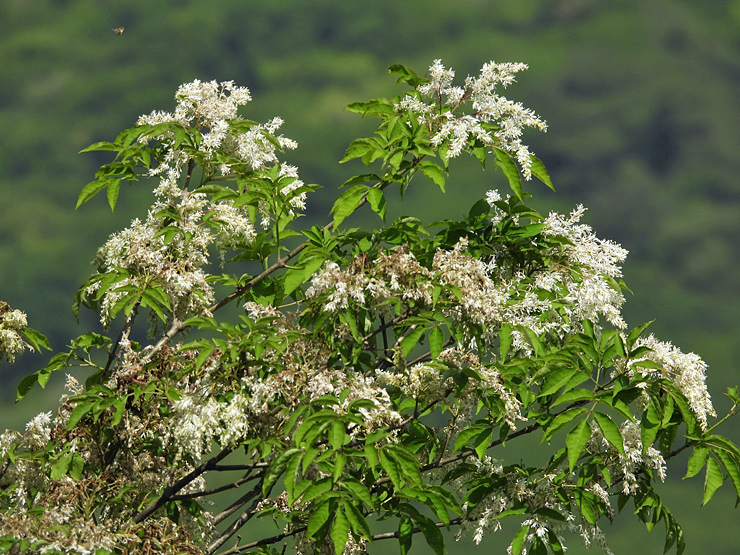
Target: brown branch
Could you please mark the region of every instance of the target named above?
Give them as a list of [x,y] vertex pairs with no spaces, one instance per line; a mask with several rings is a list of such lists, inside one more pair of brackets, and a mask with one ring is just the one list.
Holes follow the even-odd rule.
[[[398,538],[400,534],[398,530],[394,532],[389,532],[376,534],[370,537],[374,541],[389,539]],[[449,521],[449,526],[455,526],[460,525],[463,521],[463,517],[458,517]],[[442,522],[438,522],[434,524],[439,528],[446,527],[448,525]],[[412,529],[412,533],[415,534],[422,532],[421,528],[415,527]]]
[[[267,538],[246,544],[242,546],[237,545],[230,549],[219,555],[231,555],[240,553],[256,547],[273,544],[293,536],[306,530],[308,526],[302,526],[291,531]],[[395,538],[399,538],[399,531],[389,532],[376,534],[371,536],[371,541],[378,541]],[[449,521],[449,526],[459,526],[465,520],[461,517],[457,517]],[[413,534],[422,533],[421,528],[415,527],[411,530]],[[434,524],[439,528],[447,527],[447,524],[440,522]]]
[[[257,468],[267,468],[270,463],[261,463],[255,462],[251,464],[227,465],[214,465],[214,467],[208,470],[217,471],[227,471],[250,470]],[[281,409],[284,407],[280,407]]]
[[234,513],[234,512],[258,495],[262,488],[263,480],[259,480],[261,481],[240,498],[234,502],[220,513],[214,517],[214,524],[217,525]]
[[137,315],[140,302],[140,300],[135,303],[133,308],[118,336],[115,343],[111,348],[108,360],[100,378],[99,383],[103,384],[109,376],[110,368],[117,355],[117,351],[124,336],[130,330]]
[[230,555],[265,545],[270,545],[278,542],[286,538],[291,537],[306,530],[308,526],[302,526],[289,532],[286,532],[269,538],[265,538],[240,546],[236,546],[220,554],[221,555]]
[[234,450],[230,448],[223,450],[215,456],[197,467],[174,484],[165,488],[162,494],[156,499],[150,503],[147,507],[131,518],[127,525],[137,524],[141,522],[171,499],[180,490],[205,472],[211,469],[218,462],[230,454]]
[[[261,479],[263,476],[262,472],[251,477],[248,472],[246,475],[232,483],[228,484],[208,490],[179,495],[174,495],[169,499],[172,501],[191,499],[202,497],[218,493],[239,487],[243,484],[256,479]],[[210,471],[219,470],[210,467]]]

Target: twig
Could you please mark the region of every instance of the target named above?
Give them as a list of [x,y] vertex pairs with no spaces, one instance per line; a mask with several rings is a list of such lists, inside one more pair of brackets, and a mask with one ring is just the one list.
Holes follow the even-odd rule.
[[216,525],[224,520],[249,501],[259,494],[262,487],[263,480],[259,480],[261,481],[240,498],[223,511],[214,517],[214,524]]
[[[208,548],[208,553],[212,554],[224,544],[231,537],[247,522],[251,519],[260,503],[260,499],[255,499],[251,506],[224,531]],[[283,538],[279,538],[278,541]]]
[[220,555],[230,555],[243,552],[253,548],[265,545],[270,545],[278,542],[286,538],[291,537],[306,530],[308,526],[301,526],[289,532],[287,532],[268,538],[266,538],[246,544],[240,547],[235,547],[221,553]]

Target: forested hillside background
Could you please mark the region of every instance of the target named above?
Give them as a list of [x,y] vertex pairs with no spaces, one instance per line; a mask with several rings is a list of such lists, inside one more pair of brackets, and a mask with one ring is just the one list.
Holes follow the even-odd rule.
[[[190,80],[232,80],[251,89],[254,100],[245,116],[259,121],[279,114],[286,122],[281,131],[300,144],[289,157],[305,181],[325,186],[309,206],[309,219],[323,222],[334,199],[336,187],[358,170],[336,164],[351,139],[372,130],[372,123],[342,110],[348,103],[397,92],[386,67],[398,62],[422,72],[438,57],[462,78],[489,60],[525,62],[531,66],[506,93],[548,120],[549,133],[525,140],[545,163],[559,192],[555,195],[536,183],[529,184],[539,209],[568,211],[579,202],[590,208],[586,218],[600,236],[616,240],[630,251],[624,277],[634,294],[626,300],[626,320],[633,325],[654,318],[653,333],[701,356],[710,364],[710,387],[719,410],[728,407],[720,393],[740,380],[740,181],[740,0],[538,0],[403,0],[394,2],[359,0],[123,0],[0,0],[0,299],[28,313],[30,325],[48,335],[55,350],[95,324],[91,314],[82,314],[79,326],[69,309],[75,292],[92,271],[90,262],[108,234],[146,212],[153,186],[142,182],[124,188],[113,216],[102,197],[74,211],[77,195],[106,156],[76,153],[93,142],[110,139],[151,109],[173,109],[176,86]],[[680,481],[684,468],[674,472],[664,494],[687,531],[688,553],[735,554],[740,543],[739,513],[733,509],[728,490],[699,512],[701,483]],[[504,177],[492,168],[483,173],[463,160],[444,197],[435,187],[419,188],[389,215],[420,211],[428,218],[459,217],[491,187],[507,188]],[[51,410],[59,394],[54,384],[15,408],[12,394],[22,376],[46,363],[46,355],[26,355],[13,367],[3,365],[1,427],[19,427],[38,410]],[[625,515],[627,522],[605,528],[615,553],[662,553],[662,529],[651,535]],[[482,549],[501,554],[512,537],[503,533],[488,538]],[[575,539],[571,553],[583,552]],[[724,430],[737,441],[740,433]]]

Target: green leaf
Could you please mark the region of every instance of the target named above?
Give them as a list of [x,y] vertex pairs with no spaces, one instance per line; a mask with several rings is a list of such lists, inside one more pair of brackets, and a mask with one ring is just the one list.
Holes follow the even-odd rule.
[[84,460],[80,453],[74,452],[76,453],[72,453],[72,457],[68,466],[68,474],[74,481],[78,481],[82,478],[82,474],[84,469]]
[[718,463],[711,456],[707,460],[704,487],[704,494],[702,504],[702,506],[709,502],[718,488],[722,485],[723,477],[721,469]]
[[324,263],[325,259],[321,256],[312,256],[303,261],[303,267],[291,268],[286,272],[284,280],[284,295],[289,295],[310,278]]
[[[341,164],[351,160],[365,156],[368,153],[373,151],[376,147],[375,143],[367,138],[360,138],[354,140],[349,146],[340,162]],[[349,181],[351,181],[364,176],[356,176]],[[362,184],[370,179],[362,179]],[[349,186],[349,183],[345,183],[345,186]],[[354,105],[349,105],[348,109]]]
[[50,343],[45,335],[31,328],[26,327],[18,331],[37,351],[41,351],[43,349],[51,350]]
[[422,161],[419,165],[423,173],[427,177],[437,185],[444,194],[445,191],[445,180],[444,171],[437,165],[429,161]]
[[436,360],[441,352],[444,344],[444,335],[442,331],[440,326],[434,326],[430,332],[429,337],[431,355],[433,360]]
[[156,313],[158,318],[163,322],[167,322],[167,318],[162,310],[160,306],[160,300],[152,294],[150,290],[145,290],[142,295],[141,304],[143,307],[147,307],[151,309]]
[[493,150],[496,156],[496,165],[502,169],[516,198],[523,202],[524,199],[521,184],[521,180],[518,168],[516,164],[509,153],[498,148],[494,147]]
[[342,504],[345,514],[350,521],[351,526],[355,533],[366,539],[371,541],[372,533],[366,520],[357,506],[353,503],[343,500]]
[[329,434],[329,442],[333,449],[337,450],[341,448],[344,443],[345,437],[346,436],[344,423],[340,419],[333,422],[331,430]]
[[349,521],[342,510],[338,509],[336,512],[331,532],[331,536],[336,554],[342,554],[348,538],[349,532]]
[[385,197],[382,190],[374,187],[369,190],[367,199],[373,211],[378,214],[383,221],[385,221],[386,206],[386,202]]
[[712,452],[719,460],[736,493],[739,499],[740,497],[740,470],[738,466],[738,461],[725,451],[723,450],[716,450]]
[[370,468],[374,470],[377,466],[378,462],[378,454],[374,444],[370,443],[366,441],[364,448],[364,454],[368,464]]
[[564,367],[550,374],[539,392],[538,397],[546,396],[556,392],[572,378],[576,374],[581,370],[578,368]]
[[364,185],[357,185],[344,192],[336,201],[331,211],[334,215],[334,226],[336,228],[350,215],[357,209],[361,200],[368,191],[368,187]]
[[572,403],[580,401],[589,400],[594,400],[594,395],[592,391],[585,389],[574,389],[576,390],[567,391],[557,398],[551,405],[554,406],[561,404]]
[[424,333],[426,329],[422,326],[417,326],[414,330],[409,333],[401,342],[402,351],[404,357],[408,356],[411,351],[417,344]]
[[552,551],[553,555],[563,554],[565,550],[560,541],[557,534],[551,530],[548,530],[548,536],[549,546]]
[[298,474],[298,470],[301,464],[303,456],[303,452],[298,452],[289,460],[287,465],[286,465],[284,481],[285,487],[289,495],[289,503],[292,503],[295,493],[295,484]]
[[108,202],[112,212],[114,212],[115,206],[116,205],[119,193],[121,179],[114,179],[108,184],[107,197]]
[[399,520],[399,525],[398,530],[399,536],[399,543],[401,555],[407,555],[412,545],[413,533],[413,525],[411,520],[407,515],[402,515]]
[[651,399],[646,410],[644,411],[642,420],[641,421],[641,437],[643,453],[644,455],[652,444],[660,430],[661,418],[655,406],[655,400]]
[[618,427],[611,419],[608,415],[598,412],[594,412],[593,415],[600,427],[605,439],[614,447],[618,450],[623,457],[625,457],[624,445],[622,437]]
[[326,500],[313,509],[309,516],[306,535],[311,539],[316,540],[320,539],[317,534],[330,518],[330,504],[329,500]]
[[50,479],[57,481],[67,474],[68,470],[72,457],[73,453],[67,453],[58,459],[52,466],[50,474]]
[[512,555],[520,555],[526,539],[529,532],[530,527],[527,525],[521,527],[515,536],[512,542],[512,549],[511,551]]
[[588,407],[575,407],[568,409],[560,414],[547,425],[542,441],[547,441],[559,430],[587,411],[588,411]]
[[339,484],[340,487],[352,494],[354,498],[358,499],[370,506],[373,506],[373,500],[367,488],[359,481],[349,478],[344,478]]
[[707,444],[718,447],[723,450],[729,453],[738,460],[740,460],[740,447],[739,447],[725,437],[717,434],[713,434],[703,437]]
[[338,482],[342,476],[346,465],[347,457],[345,453],[340,451],[336,455],[334,463],[333,476],[334,482]]
[[385,451],[389,452],[393,458],[398,464],[398,468],[406,479],[408,481],[419,487],[423,487],[423,480],[420,471],[419,463],[415,454],[406,447],[398,444],[387,444],[381,452]]
[[555,192],[554,186],[546,169],[543,163],[534,155],[530,155],[531,164],[530,168],[531,174],[537,178]]
[[568,455],[569,471],[573,473],[573,471],[582,451],[591,435],[591,430],[587,420],[582,420],[569,432],[566,439],[566,443]]
[[414,71],[404,65],[399,64],[389,65],[389,73],[401,76],[397,79],[397,84],[404,82],[408,83],[411,87],[415,88],[420,82],[427,81],[423,79],[420,79]]
[[422,532],[428,544],[437,555],[444,555],[445,549],[444,539],[440,530],[432,520],[423,516],[420,518],[416,518],[415,522]]
[[427,490],[426,492],[427,499],[426,504],[431,508],[442,523],[449,529],[450,521],[448,509],[442,499],[431,491]]
[[500,352],[501,360],[504,361],[505,360],[512,342],[512,338],[511,333],[512,329],[510,324],[502,324],[499,336],[500,338]]
[[290,460],[296,455],[303,452],[302,450],[297,448],[291,448],[284,452],[273,461],[266,471],[262,489],[263,496],[268,496],[271,489],[285,470]]
[[72,412],[68,421],[67,425],[67,429],[70,430],[74,428],[80,420],[80,419],[97,405],[97,401],[90,401],[78,404]]
[[402,487],[401,476],[397,462],[389,456],[386,449],[380,449],[380,460],[381,466],[385,471],[396,489],[400,489]]
[[108,186],[108,181],[106,180],[104,181],[95,181],[90,183],[83,188],[78,198],[77,203],[75,209],[79,208],[83,204],[87,202],[100,191]]
[[490,445],[494,430],[494,427],[486,427],[476,438],[474,445],[475,450],[479,460],[482,460],[486,452]]
[[118,150],[118,146],[110,142],[106,141],[101,141],[92,144],[89,146],[80,150],[78,154],[94,151],[100,150],[107,151]]
[[312,485],[301,495],[301,503],[307,503],[331,490],[333,486],[333,482],[330,476],[318,480]]
[[[642,333],[653,321],[651,321],[640,325],[630,331],[627,338],[626,345],[628,349],[632,349],[636,341]],[[631,353],[630,355],[632,358],[633,356]]]

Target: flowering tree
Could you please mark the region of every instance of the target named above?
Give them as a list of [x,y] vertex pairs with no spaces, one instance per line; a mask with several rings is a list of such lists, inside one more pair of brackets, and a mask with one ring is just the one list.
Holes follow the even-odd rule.
[[[0,438],[0,553],[283,553],[288,539],[299,553],[363,554],[368,543],[395,538],[403,555],[419,536],[439,555],[445,551],[442,527],[472,536],[477,544],[505,518],[521,524],[509,547],[510,554],[563,553],[569,531],[609,552],[599,524],[629,503],[648,528],[664,521],[667,549],[684,550],[681,528],[653,488],[676,453],[690,449],[687,477],[705,470],[704,504],[726,478],[740,495],[740,449],[714,429],[737,411],[737,389],[731,389],[732,411],[715,424],[702,359],[644,333],[648,324],[629,329],[619,313],[624,300],[620,266],[627,252],[614,242],[598,239],[580,219],[585,209],[544,216],[527,206],[522,181],[533,177],[553,187],[544,166],[521,141],[524,128],[547,129],[535,113],[499,94],[526,65],[489,63],[461,86],[453,85],[454,72],[435,61],[427,79],[400,65],[390,69],[409,90],[398,96],[349,105],[348,110],[381,120],[375,135],[352,141],[342,162],[360,158],[372,171],[346,180],[327,226],[297,230],[295,225],[313,191],[279,155],[297,144],[279,133],[280,118],[261,124],[241,118],[236,110],[251,99],[248,90],[229,83],[189,83],[179,88],[175,112],[151,112],[115,139],[85,148],[116,153],[79,196],[78,207],[104,189],[113,210],[122,180],[131,183],[145,175],[160,179],[149,214],[109,238],[97,254],[95,274],[79,289],[73,308],[90,307],[115,334],[85,333],[19,385],[18,398],[59,370],[78,365],[91,369],[84,386],[69,375],[59,410],[34,417],[23,434],[7,430]],[[347,218],[366,205],[385,220],[385,189],[398,185],[404,193],[419,172],[443,190],[452,159],[465,152],[502,169],[512,192],[488,191],[463,220],[427,224],[408,216],[369,232],[345,226]],[[0,355],[10,361],[25,348],[49,348],[44,336],[28,327],[23,313],[0,303]],[[506,445],[526,435],[540,438],[551,457],[543,466],[507,459]],[[245,523],[268,515],[279,525],[272,533],[241,539]],[[142,312],[148,312],[151,343],[134,341]],[[237,261],[247,273],[211,274],[215,255],[224,268]],[[211,497],[230,492],[230,502],[214,510]],[[392,532],[373,531],[375,519],[392,522]],[[226,306],[238,312],[223,319]]]

